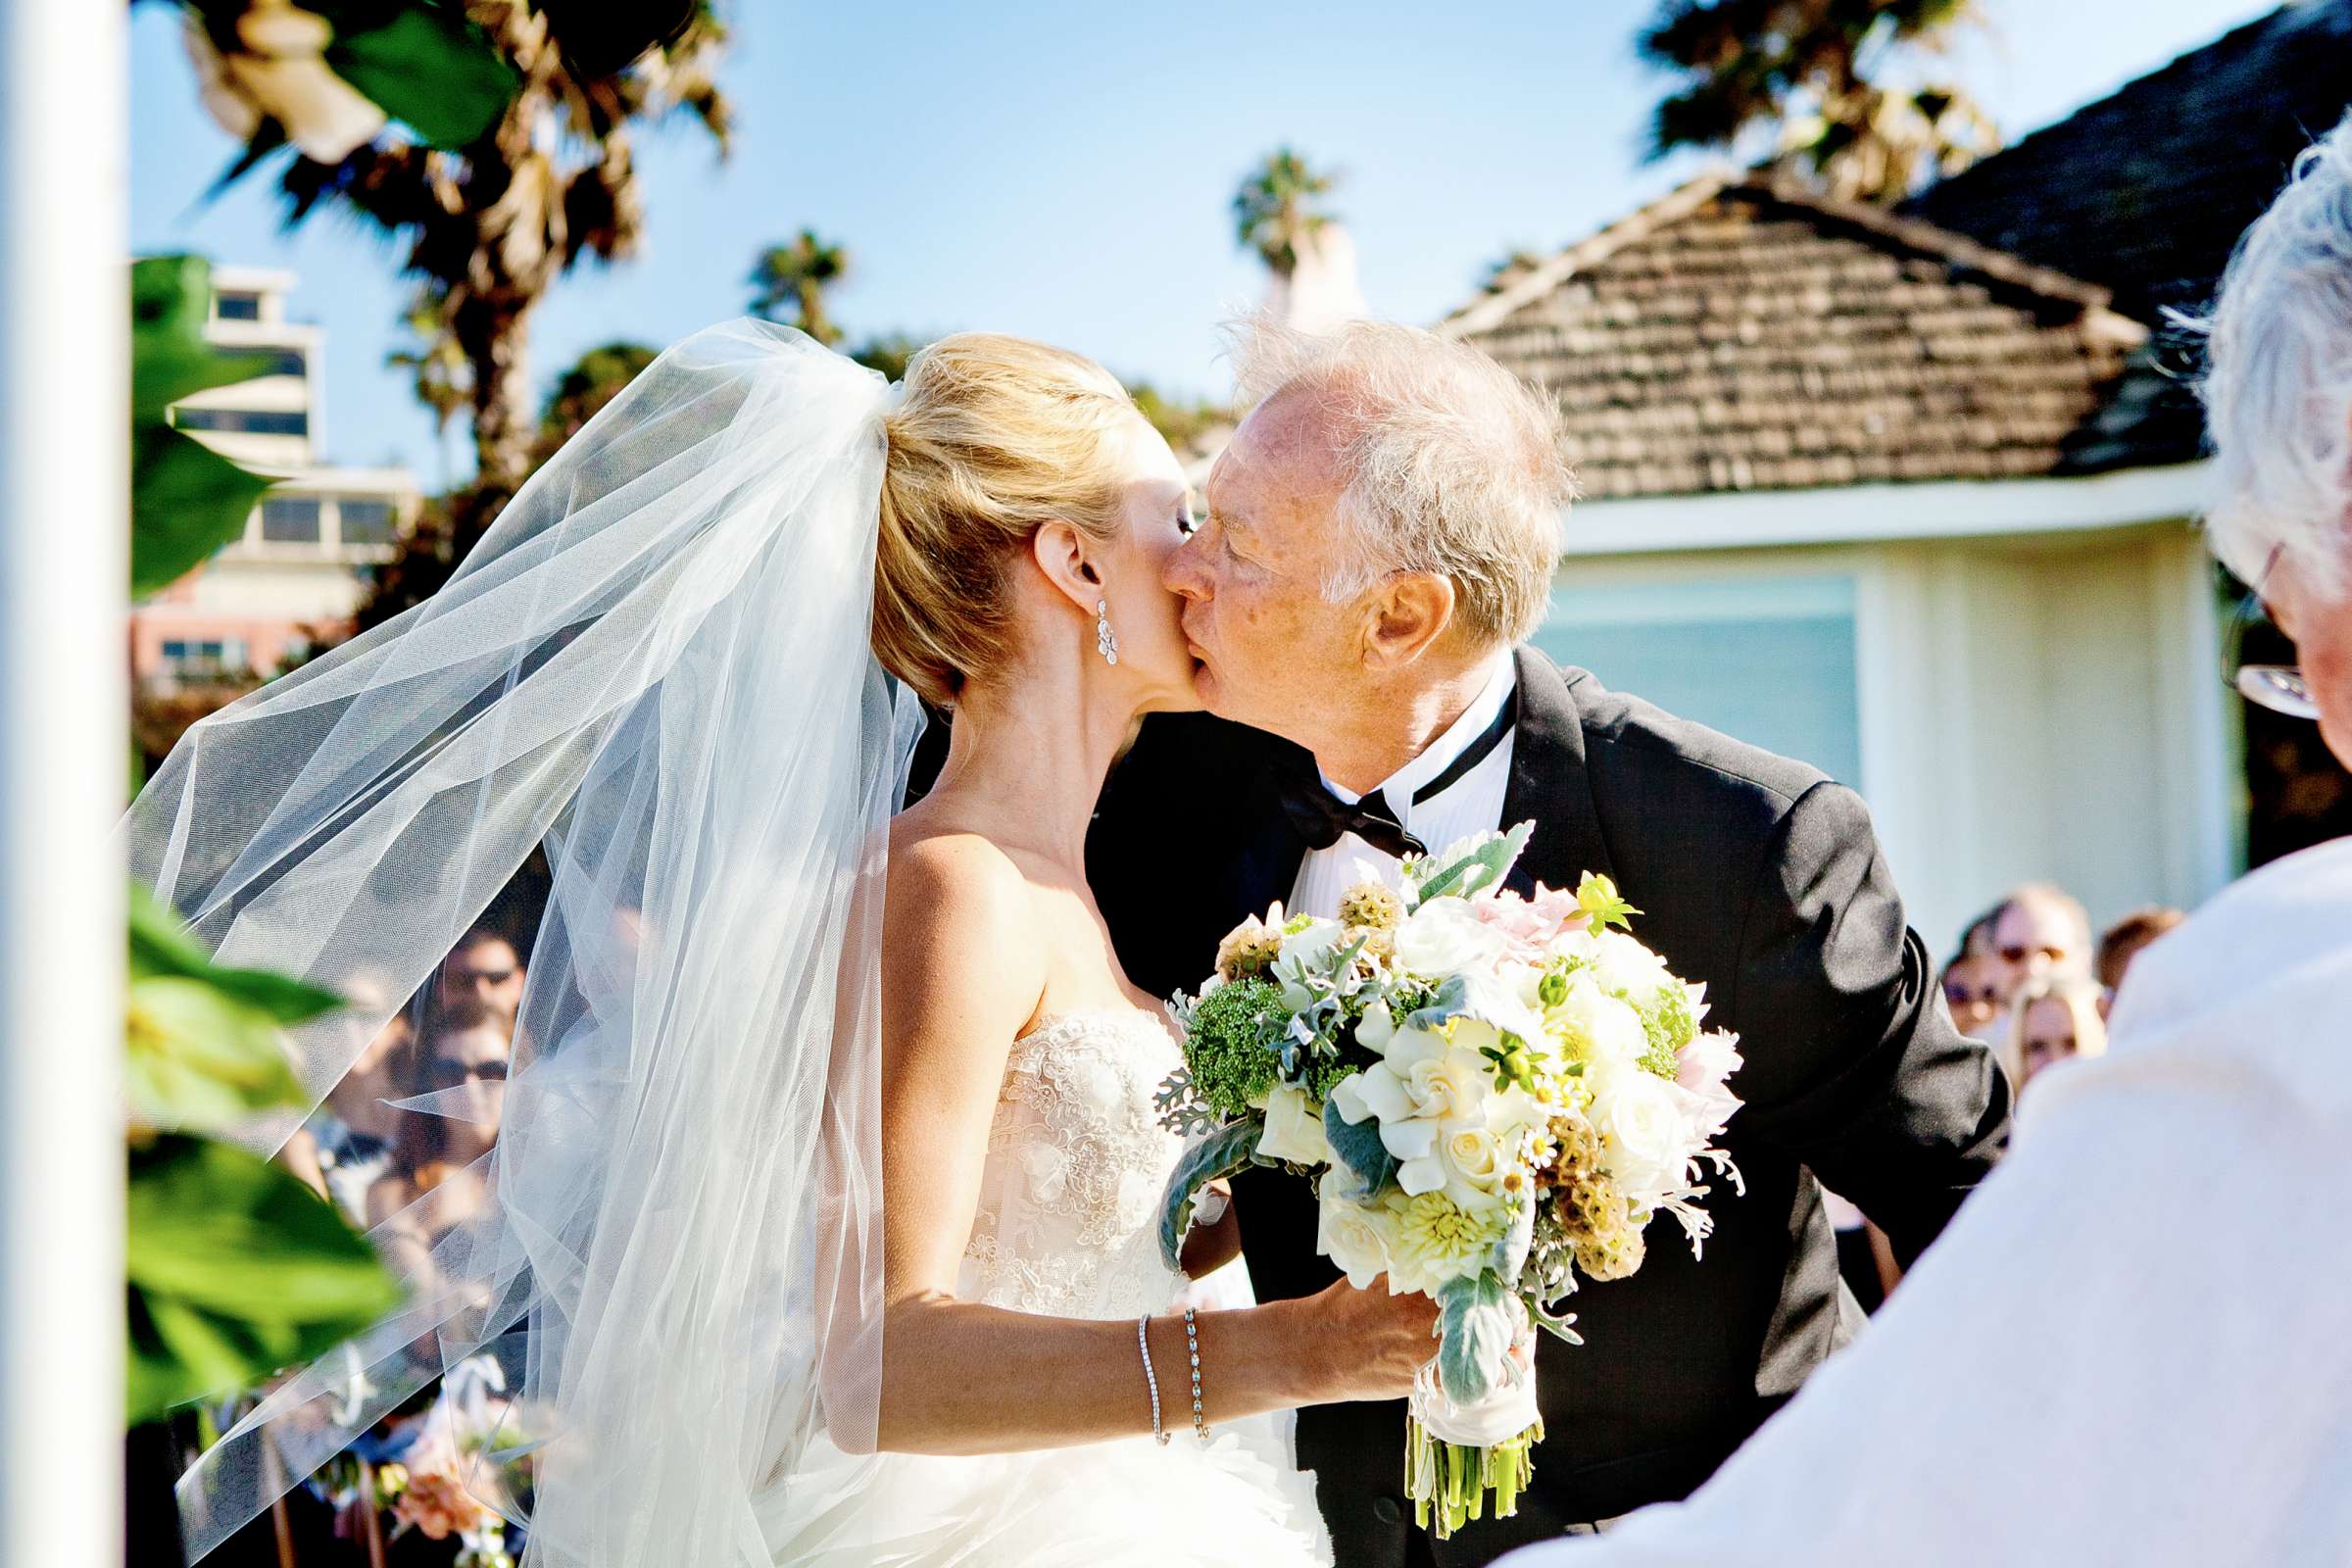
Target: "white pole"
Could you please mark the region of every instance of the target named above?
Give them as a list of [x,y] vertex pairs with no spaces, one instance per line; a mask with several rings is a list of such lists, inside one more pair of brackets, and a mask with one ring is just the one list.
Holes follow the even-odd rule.
[[121,1560],[123,1318],[123,1152],[121,1112],[124,875],[112,846],[126,782],[128,749],[124,613],[127,579],[126,7],[121,3],[0,0],[0,1568],[98,1568]]

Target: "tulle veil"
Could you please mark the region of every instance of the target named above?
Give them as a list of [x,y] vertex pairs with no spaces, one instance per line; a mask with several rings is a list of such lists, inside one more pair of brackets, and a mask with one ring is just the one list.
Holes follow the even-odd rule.
[[[662,356],[529,481],[442,593],[195,726],[134,804],[125,824],[131,869],[227,963],[286,971],[352,999],[352,1008],[293,1032],[310,1102],[394,1120],[397,1137],[495,1121],[494,1148],[375,1226],[377,1241],[406,1262],[407,1303],[395,1316],[275,1387],[184,1475],[178,1490],[191,1557],[210,1549],[449,1367],[482,1365],[512,1399],[472,1463],[475,1494],[519,1517],[525,1499],[497,1478],[509,1460],[531,1458],[528,1563],[564,1565],[766,1563],[758,1521],[815,1436],[852,1454],[872,1447],[880,1389],[879,925],[885,841],[921,712],[871,657],[869,626],[887,383],[794,331],[746,320],[700,332]],[[388,1080],[370,1048],[524,862],[543,850],[547,891],[503,1087]],[[254,1148],[276,1152],[303,1122],[294,1114],[249,1129]]]

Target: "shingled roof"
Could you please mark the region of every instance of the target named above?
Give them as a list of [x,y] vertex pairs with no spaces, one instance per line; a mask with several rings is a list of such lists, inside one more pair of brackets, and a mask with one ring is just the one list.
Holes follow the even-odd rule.
[[2145,328],[2108,309],[2108,292],[1921,222],[1809,194],[1760,177],[1704,177],[1533,269],[1440,325],[1558,397],[1564,446],[1589,498],[1801,488],[1868,482],[2048,476],[2147,460],[2132,443],[2132,421],[2103,417]]
[[2205,305],[2240,233],[2267,208],[2284,181],[2297,153],[2338,122],[2352,102],[2352,0],[2299,0],[2176,60],[1913,199],[1902,211],[2019,257],[2112,288],[2119,310],[2154,324],[2164,308]]

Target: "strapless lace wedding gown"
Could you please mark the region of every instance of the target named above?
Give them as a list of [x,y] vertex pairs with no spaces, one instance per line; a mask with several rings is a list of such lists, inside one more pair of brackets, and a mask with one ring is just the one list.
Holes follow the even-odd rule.
[[[795,1568],[1010,1568],[1249,1564],[1253,1568],[1301,1568],[1333,1560],[1308,1475],[1296,1470],[1272,1417],[1218,1426],[1205,1448],[1190,1431],[1189,1368],[1158,1367],[1165,1423],[1175,1438],[1164,1447],[1146,1437],[1035,1452],[968,1457],[891,1454],[852,1458],[820,1444],[792,1485],[791,1517],[763,1520],[775,1562]],[[1182,1057],[1167,1030],[1139,1010],[1092,1010],[1055,1018],[1013,1045],[990,1136],[978,1212],[959,1275],[960,1298],[1038,1315],[1128,1321],[1168,1310],[1184,1281],[1161,1263],[1157,1240],[1159,1198],[1183,1145],[1158,1124],[1152,1093]],[[1041,1386],[1026,1396],[1051,1402],[1054,1391]],[[822,1496],[842,1499],[830,1510],[812,1505]]]

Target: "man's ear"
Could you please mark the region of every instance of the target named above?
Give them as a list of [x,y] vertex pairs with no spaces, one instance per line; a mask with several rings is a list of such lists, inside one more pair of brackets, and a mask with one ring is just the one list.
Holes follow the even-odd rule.
[[1074,526],[1063,521],[1048,521],[1033,532],[1030,549],[1032,560],[1048,582],[1090,617],[1104,593],[1102,581],[1093,562],[1095,544]]
[[1408,665],[1437,644],[1449,628],[1456,604],[1452,582],[1438,574],[1398,571],[1378,584],[1367,596],[1363,659],[1368,670],[1396,670]]

